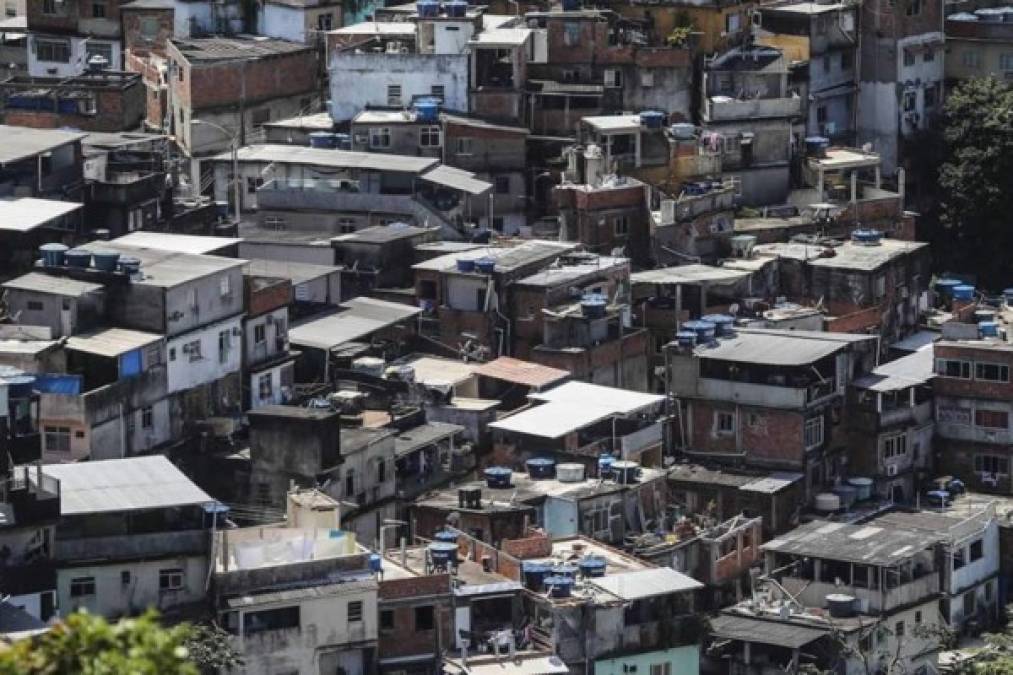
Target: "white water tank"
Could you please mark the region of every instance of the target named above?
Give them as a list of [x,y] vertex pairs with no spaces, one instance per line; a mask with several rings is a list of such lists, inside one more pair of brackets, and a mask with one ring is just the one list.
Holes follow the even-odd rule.
[[563,463],[556,466],[556,477],[559,481],[568,483],[581,482],[584,480],[585,471],[584,465],[579,463]]
[[840,510],[841,506],[841,499],[837,494],[831,493],[820,493],[815,496],[815,510],[822,512],[834,512]]

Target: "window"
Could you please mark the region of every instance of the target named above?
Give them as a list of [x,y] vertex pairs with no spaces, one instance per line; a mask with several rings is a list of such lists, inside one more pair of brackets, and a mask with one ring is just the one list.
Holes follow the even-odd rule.
[[642,87],[654,87],[654,73],[648,70],[644,70],[640,72],[640,82]]
[[183,589],[184,574],[182,569],[178,568],[164,569],[159,571],[159,591],[173,591]]
[[716,431],[720,434],[730,434],[735,432],[735,417],[733,413],[719,411],[715,415],[715,421]]
[[1008,429],[1009,425],[1008,413],[1006,411],[988,410],[981,409],[975,411],[975,426],[983,428],[1004,430]]
[[43,0],[42,5],[42,12],[46,14],[56,14],[56,0]]
[[421,147],[440,147],[442,143],[441,140],[441,130],[439,126],[422,126],[419,131],[419,143]]
[[318,30],[323,31],[328,31],[332,29],[333,25],[333,15],[330,13],[326,13],[317,16],[317,26]]
[[905,49],[903,56],[903,62],[904,66],[913,66],[915,62],[915,55],[913,51]]
[[914,619],[914,623],[919,626],[922,622],[922,613],[920,610],[915,612]]
[[45,426],[44,431],[44,443],[46,451],[70,453],[70,429],[66,427]]
[[381,610],[379,613],[379,627],[381,631],[394,631],[395,619],[393,610]]
[[106,7],[105,2],[92,2],[92,18],[105,18],[106,14]]
[[141,415],[141,424],[142,428],[147,429],[151,429],[153,426],[153,407],[146,407],[142,408]]
[[387,106],[402,106],[402,89],[401,85],[388,85],[387,90]]
[[741,16],[737,13],[731,13],[725,16],[726,24],[726,33],[735,33],[739,31],[741,26]]
[[934,50],[930,48],[926,48],[925,52],[923,54],[923,62],[929,63],[935,61],[935,54]]
[[986,602],[991,602],[993,598],[993,590],[992,581],[988,581],[984,586],[984,598]]
[[460,137],[456,139],[456,154],[469,156],[472,155],[473,143],[473,139],[469,137]]
[[564,30],[563,41],[565,46],[576,46],[580,43],[581,25],[577,22],[566,22],[564,25]]
[[261,323],[254,327],[254,338],[255,344],[260,344],[266,342],[266,324]]
[[494,178],[495,190],[496,194],[510,194],[510,180],[509,176],[497,176]]
[[906,16],[917,16],[921,14],[922,10],[922,4],[923,0],[908,0],[906,8]]
[[603,85],[607,87],[622,87],[622,71],[615,69],[605,69],[604,74]]
[[672,675],[672,670],[671,663],[667,662],[666,663],[656,664],[652,664],[650,667],[650,675]]
[[298,606],[282,608],[258,611],[245,613],[243,617],[243,633],[247,636],[266,631],[300,628],[300,611]]
[[29,300],[27,303],[27,309],[31,311],[42,311],[44,307],[43,303],[41,301]]
[[121,571],[121,585],[125,586],[130,584],[131,578],[131,574],[129,570]]
[[904,433],[884,438],[882,442],[883,458],[888,459],[905,455],[907,451],[906,440],[908,439]]
[[414,623],[416,632],[431,631],[434,626],[434,607],[431,605],[416,607],[414,610]]
[[804,443],[807,450],[819,447],[824,443],[824,418],[820,416],[806,420],[804,430]]
[[494,215],[492,225],[493,229],[498,232],[502,232],[504,228],[504,219],[501,217],[495,217]]
[[941,376],[955,378],[966,379],[970,379],[970,362],[951,359],[936,359],[936,374]]
[[260,400],[268,400],[272,398],[273,392],[273,386],[272,375],[269,373],[261,375],[258,379],[258,392]]
[[383,148],[390,147],[391,143],[391,136],[389,128],[370,128],[369,133],[369,145],[373,148]]
[[61,63],[69,63],[70,59],[70,45],[68,41],[58,40],[51,40],[37,39],[35,43],[36,45],[36,56],[39,61]]
[[613,220],[614,231],[616,236],[626,236],[629,232],[629,221],[628,216],[616,216]]
[[338,222],[338,226],[340,233],[344,234],[348,233],[352,233],[356,231],[355,223],[354,219],[348,218],[339,218]]
[[937,85],[929,85],[931,86],[926,86],[923,92],[923,98],[925,108],[930,108],[935,106],[937,102]]
[[431,95],[436,98],[438,98],[442,102],[445,98],[445,85],[431,85]]
[[219,363],[224,364],[228,362],[230,347],[230,330],[219,331],[218,338],[218,347]]
[[894,633],[896,638],[902,638],[905,634],[905,625],[903,621],[898,621],[895,625]]
[[817,123],[822,124],[826,123],[828,116],[827,107],[824,105],[822,105],[817,107],[816,113]]
[[974,50],[966,50],[961,52],[961,62],[964,67],[976,69],[981,67],[981,52]]
[[996,475],[1008,475],[1009,469],[1008,459],[997,455],[976,455],[974,459],[974,472]]
[[263,178],[259,177],[247,177],[246,181],[247,183],[247,190],[248,194],[255,194],[258,188],[262,186],[264,182]]
[[350,498],[354,496],[355,479],[354,478],[354,470],[350,468],[347,472],[345,478],[345,497]]
[[983,540],[979,539],[971,543],[969,549],[969,558],[970,562],[974,562],[983,558]]
[[362,601],[349,601],[347,607],[347,619],[349,623],[356,622],[361,622],[363,617],[363,605]]
[[70,597],[82,597],[95,595],[96,591],[95,581],[94,577],[83,577],[72,579],[70,585]]
[[1006,383],[1009,382],[1009,367],[1004,365],[977,362],[975,365],[975,379],[985,381]]
[[1003,71],[1013,71],[1013,52],[1008,53],[1000,54],[999,63],[999,69]]

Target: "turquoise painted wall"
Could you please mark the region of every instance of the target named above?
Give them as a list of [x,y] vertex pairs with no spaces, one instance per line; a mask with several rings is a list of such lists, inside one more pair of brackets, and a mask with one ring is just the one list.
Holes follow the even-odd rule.
[[659,666],[667,663],[671,666],[667,671],[663,669],[654,672],[663,675],[699,675],[699,644],[642,653],[611,659],[595,661],[594,675],[652,675],[651,666]]

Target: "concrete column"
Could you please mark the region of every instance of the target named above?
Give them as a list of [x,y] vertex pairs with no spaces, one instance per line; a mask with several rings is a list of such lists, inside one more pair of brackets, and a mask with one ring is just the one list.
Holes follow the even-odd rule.
[[851,180],[850,182],[851,202],[853,203],[857,202],[857,171],[852,171],[850,176]]

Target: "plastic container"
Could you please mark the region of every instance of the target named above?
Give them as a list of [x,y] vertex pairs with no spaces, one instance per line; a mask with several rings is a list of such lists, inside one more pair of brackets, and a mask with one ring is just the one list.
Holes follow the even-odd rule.
[[581,307],[582,313],[585,318],[596,319],[604,317],[606,313],[607,302],[604,295],[591,293],[593,294],[585,294],[581,299]]
[[650,110],[639,113],[641,125],[649,129],[660,129],[663,127],[665,120],[665,113],[660,111]]
[[855,477],[848,480],[849,485],[850,485],[856,489],[856,498],[858,501],[862,501],[870,499],[872,495],[873,483],[874,483],[872,479],[864,477]]
[[457,270],[461,272],[470,273],[475,271],[475,261],[472,259],[468,259],[462,258],[456,260],[456,264]]
[[532,458],[525,461],[529,476],[533,479],[550,479],[554,477],[556,464],[554,460],[547,458]]
[[607,565],[605,558],[594,556],[589,556],[582,559],[578,564],[578,568],[583,576],[595,578],[605,576]]
[[705,343],[710,341],[716,336],[716,327],[714,323],[702,320],[696,320],[683,323],[682,328],[696,333],[698,343]]
[[696,346],[697,340],[697,332],[690,330],[681,330],[676,333],[676,339],[679,346],[685,348],[691,348]]
[[485,477],[488,488],[499,489],[511,487],[512,471],[506,467],[494,466],[496,467],[490,467],[484,470],[484,477]]
[[83,269],[89,268],[91,262],[92,256],[91,252],[83,249],[74,248],[70,249],[65,252],[65,262],[68,267]]
[[416,4],[416,9],[420,18],[431,18],[439,16],[440,7],[439,2],[432,0],[419,0]]
[[673,137],[680,140],[689,140],[695,138],[695,126],[690,123],[678,123],[670,125],[669,130]]
[[578,0],[562,0],[562,7],[563,11],[579,11],[582,7],[582,3]]
[[854,486],[848,485],[840,485],[831,491],[838,496],[840,500],[842,508],[850,508],[857,500],[858,490]]
[[805,137],[805,142],[806,154],[811,157],[822,158],[826,156],[826,151],[830,145],[830,141],[829,138],[818,136]]
[[373,553],[369,555],[369,568],[371,572],[378,573],[382,571],[382,557],[378,554]]
[[1008,288],[1003,290],[1002,294],[1005,302],[1009,306],[1013,306],[1013,288]]
[[477,272],[484,274],[492,274],[495,270],[495,260],[491,258],[480,258],[474,261]]
[[432,563],[438,567],[446,567],[450,565],[456,565],[458,561],[458,548],[456,543],[442,542],[433,542],[427,547]]
[[999,323],[994,321],[981,321],[977,323],[980,337],[999,337]]
[[65,265],[65,253],[69,250],[67,246],[59,243],[49,243],[40,246],[40,253],[42,257],[43,263],[46,267],[59,267]]
[[101,250],[92,252],[93,265],[97,269],[104,272],[115,272],[120,258],[120,254],[116,252]]
[[868,228],[861,228],[852,231],[851,238],[854,243],[864,245],[876,245],[880,244],[883,234],[880,230]]
[[458,18],[462,18],[466,16],[468,6],[467,2],[460,0],[451,0],[443,5],[448,17]]
[[825,513],[835,512],[841,509],[841,501],[839,496],[833,493],[820,493],[815,496],[814,505],[816,510]]
[[603,454],[599,456],[598,463],[599,477],[604,478],[611,476],[615,459],[611,454]]
[[953,290],[954,288],[963,284],[960,280],[945,278],[937,281],[934,286],[935,291],[939,294],[945,296],[952,296]]
[[574,579],[567,577],[554,575],[545,577],[543,581],[545,587],[549,589],[551,597],[556,598],[563,598],[570,597],[574,583]]
[[432,540],[445,543],[456,543],[458,538],[457,533],[447,530],[441,530],[434,533]]
[[952,296],[954,300],[967,301],[973,300],[975,293],[975,287],[971,285],[962,284],[953,287],[952,292]]
[[577,463],[561,463],[556,466],[556,477],[558,481],[569,483],[574,483],[583,482],[585,475],[585,468],[583,464]]
[[730,335],[734,332],[734,317],[722,314],[704,315],[701,320],[714,324],[715,328],[715,336],[720,337],[724,337]]
[[612,463],[612,473],[614,478],[617,483],[625,485],[636,483],[639,477],[640,471],[640,464],[633,461],[619,460]]
[[334,133],[322,131],[308,133],[309,144],[311,148],[326,149],[335,149],[335,140]]
[[[420,122],[435,122],[438,120],[439,108],[439,100],[427,97],[416,100],[413,105],[416,116],[416,120]],[[448,7],[459,4],[463,5],[466,11],[467,3],[448,3]]]
[[551,567],[547,564],[536,562],[522,562],[522,573],[525,587],[533,591],[543,591],[545,578],[551,574]]

